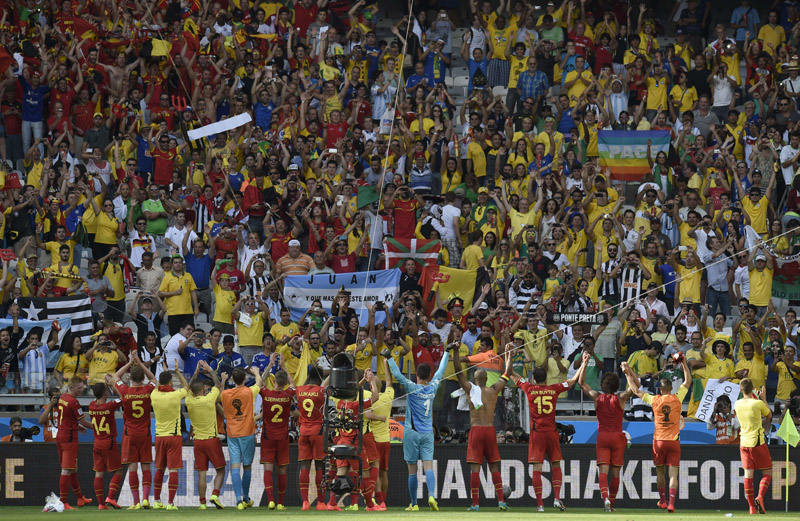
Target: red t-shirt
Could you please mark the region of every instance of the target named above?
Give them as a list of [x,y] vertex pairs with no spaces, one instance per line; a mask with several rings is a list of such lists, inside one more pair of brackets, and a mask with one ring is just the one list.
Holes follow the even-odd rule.
[[[242,292],[246,284],[244,273],[237,269],[222,269],[217,272],[216,280],[217,284],[220,278],[223,273],[229,275],[230,279],[230,289],[235,292]],[[230,266],[230,263],[223,266]]]
[[81,405],[75,397],[68,393],[63,393],[60,397],[58,402],[59,420],[58,434],[56,438],[58,442],[70,442],[77,441],[77,434],[80,420],[84,418],[84,414]]
[[155,184],[165,186],[172,183],[172,175],[174,166],[174,162],[177,156],[177,148],[171,148],[165,151],[158,147],[157,147],[150,151],[154,161],[154,180]]
[[330,266],[335,273],[351,273],[356,271],[355,266],[357,258],[356,253],[344,255],[332,255],[330,263]]
[[274,234],[271,243],[271,253],[273,261],[277,262],[282,257],[288,253],[288,244],[294,237],[291,233],[282,235]]
[[296,392],[299,415],[298,419],[299,427],[299,432],[301,436],[311,436],[321,434],[322,430],[324,404],[325,402],[325,392],[324,388],[318,385],[304,385],[297,387]]
[[262,399],[262,409],[263,413],[262,426],[262,439],[268,439],[281,440],[288,437],[289,420],[292,402],[295,393],[295,389],[273,390],[262,388],[260,392]]
[[155,384],[151,382],[145,385],[139,386],[128,386],[121,381],[116,384],[117,391],[121,398],[123,406],[123,418],[124,428],[123,435],[130,436],[150,436],[151,419],[150,418],[152,409],[150,395],[155,388]]
[[581,36],[576,35],[573,31],[569,34],[569,38],[575,43],[576,54],[577,53],[588,59],[589,50],[594,47],[592,40],[585,35]]
[[596,404],[596,413],[598,424],[598,432],[612,432],[617,433],[622,432],[623,414],[624,411],[620,405],[619,395],[602,393],[597,397]]
[[394,238],[413,238],[416,227],[416,211],[418,204],[416,199],[403,200],[395,199],[393,203],[394,205]]
[[570,388],[565,381],[558,384],[548,385],[540,385],[520,381],[518,387],[526,393],[529,403],[529,407],[531,426],[531,431],[544,432],[555,432],[556,403],[560,394]]
[[315,21],[318,13],[319,7],[315,1],[310,7],[306,8],[301,2],[297,2],[294,7],[295,23],[296,28],[299,29],[298,37],[305,38],[309,25]]
[[437,366],[431,346],[426,347],[416,343],[412,348],[412,353],[416,367],[422,364],[428,364],[432,370],[436,370]]
[[73,123],[75,127],[81,130],[85,133],[93,126],[93,115],[95,106],[90,101],[85,104],[79,104],[75,103],[73,106]]
[[326,126],[327,132],[326,147],[330,149],[331,148],[336,148],[336,144],[339,139],[343,139],[346,135],[348,129],[348,125],[344,122],[341,122],[337,124],[330,123]]
[[63,109],[63,115],[66,116],[70,114],[73,101],[76,96],[75,91],[71,88],[68,87],[66,92],[61,92],[58,88],[50,90],[50,114],[51,116],[55,115],[55,102],[61,102]]
[[89,405],[89,414],[91,418],[94,434],[94,446],[96,449],[105,450],[112,448],[116,439],[117,433],[116,428],[115,411],[122,406],[121,400],[116,400],[100,404],[93,400]]

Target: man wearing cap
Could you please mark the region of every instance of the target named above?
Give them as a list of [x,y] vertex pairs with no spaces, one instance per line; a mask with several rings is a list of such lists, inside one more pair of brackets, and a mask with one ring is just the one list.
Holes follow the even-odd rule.
[[751,186],[749,192],[745,190],[738,176],[734,175],[734,177],[739,194],[743,194],[747,193],[748,197],[740,196],[740,201],[743,209],[750,219],[753,230],[763,237],[768,232],[767,223],[767,218],[769,203],[775,183],[776,176],[772,175],[765,194],[762,196],[760,188],[756,186]]
[[307,255],[301,252],[300,245],[300,241],[296,239],[291,239],[288,244],[288,253],[277,260],[276,267],[276,273],[278,276],[283,275],[306,275],[314,266],[313,259]]
[[752,251],[748,260],[749,268],[749,278],[750,284],[749,301],[751,305],[756,306],[757,310],[757,316],[761,316],[765,313],[772,298],[772,290],[774,267],[772,256],[762,243]]

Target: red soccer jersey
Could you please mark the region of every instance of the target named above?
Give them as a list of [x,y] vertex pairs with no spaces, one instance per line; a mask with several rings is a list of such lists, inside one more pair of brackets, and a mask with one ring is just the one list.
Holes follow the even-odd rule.
[[150,430],[151,422],[150,418],[152,409],[150,396],[151,392],[155,389],[155,385],[151,382],[142,386],[136,386],[130,387],[120,381],[116,385],[118,393],[121,398],[123,406],[124,435],[129,436],[150,436]]
[[598,424],[598,432],[612,432],[617,433],[622,432],[623,410],[620,404],[619,396],[615,394],[611,394],[601,393],[596,400],[596,413]]
[[69,393],[65,393],[60,396],[58,403],[59,419],[58,435],[56,439],[60,442],[71,442],[77,440],[77,433],[80,421],[84,416],[81,406],[77,399]]
[[556,432],[555,422],[556,410],[556,405],[559,394],[569,389],[567,382],[562,382],[558,384],[548,385],[539,385],[521,381],[517,386],[526,393],[529,403],[529,407],[531,423],[531,430],[538,432]]
[[175,160],[177,156],[177,152],[176,148],[171,148],[165,151],[157,147],[151,151],[154,162],[154,184],[165,186],[172,183],[172,176]]
[[292,401],[296,391],[294,389],[274,390],[263,388],[259,391],[263,401],[262,406],[262,435],[263,439],[269,439],[278,440],[287,438]]
[[349,128],[347,124],[343,122],[336,124],[332,123],[328,123],[326,128],[327,132],[326,139],[326,148],[336,148],[338,139],[344,139]]
[[433,354],[428,347],[424,347],[418,344],[412,345],[412,353],[415,363],[415,367],[424,364],[428,364],[432,370],[435,370],[436,366],[434,362]]
[[92,401],[89,405],[89,413],[94,433],[94,445],[96,449],[106,450],[112,447],[117,435],[115,416],[115,411],[123,405],[119,399],[102,404]]
[[395,199],[393,203],[394,205],[394,237],[399,238],[413,238],[416,227],[416,211],[418,204],[416,199],[403,200]]
[[297,387],[296,391],[299,413],[300,413],[298,418],[300,435],[316,435],[322,433],[323,414],[325,398],[325,392],[323,387],[316,385],[304,385]]

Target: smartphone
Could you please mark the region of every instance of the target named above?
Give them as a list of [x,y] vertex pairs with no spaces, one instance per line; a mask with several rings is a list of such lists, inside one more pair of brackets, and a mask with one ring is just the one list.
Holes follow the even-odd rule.
[[685,252],[688,251],[688,247],[686,246],[679,246],[678,250],[681,252]]
[[331,154],[337,154],[338,152],[339,151],[335,148],[328,149],[328,151]]
[[314,197],[314,201],[317,202],[321,202],[322,200],[322,198],[320,197]]

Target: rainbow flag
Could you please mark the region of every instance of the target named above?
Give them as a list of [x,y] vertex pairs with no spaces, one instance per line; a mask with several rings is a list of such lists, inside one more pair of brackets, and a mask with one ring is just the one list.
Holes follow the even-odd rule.
[[643,175],[651,171],[647,158],[647,141],[651,140],[651,153],[653,160],[661,150],[668,154],[670,141],[670,131],[619,131],[603,130],[598,133],[598,144],[599,160],[601,167],[610,167],[615,180],[639,181]]

